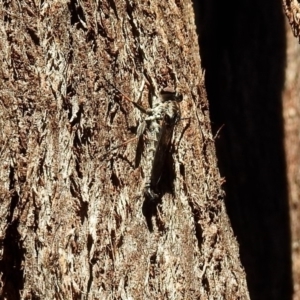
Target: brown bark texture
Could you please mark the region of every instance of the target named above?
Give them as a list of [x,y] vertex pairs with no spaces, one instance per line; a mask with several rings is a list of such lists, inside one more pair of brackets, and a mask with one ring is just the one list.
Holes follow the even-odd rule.
[[[292,31],[287,27],[287,60],[285,84],[285,89],[283,95],[283,109],[285,125],[285,146],[287,165],[287,172],[290,210],[291,224],[291,232],[293,283],[294,290],[293,299],[300,300],[300,137],[300,103],[299,99],[300,87],[299,74],[300,64],[300,3],[296,0],[283,0],[283,4],[286,15]],[[296,38],[292,37],[292,32]]]
[[[0,85],[0,112],[1,142],[0,151],[1,243],[1,299],[249,299],[244,272],[239,260],[238,248],[226,214],[221,187],[222,182],[216,164],[214,141],[210,127],[208,107],[201,69],[193,9],[191,1],[136,1],[128,0],[86,1],[55,1],[1,0],[0,25],[2,37],[0,41],[1,76]],[[144,115],[116,91],[116,87],[131,99],[148,108],[149,85],[145,78],[156,84],[159,90],[168,85],[179,89],[185,98],[181,104],[182,120],[175,129],[161,184],[163,195],[148,219],[142,209],[144,203],[143,188],[151,167],[147,158],[147,140],[136,166],[136,128]]]
[[283,112],[285,124],[285,146],[287,166],[287,170],[290,211],[291,225],[292,263],[294,292],[293,299],[296,300],[300,300],[300,103],[299,99],[300,89],[300,46],[298,41],[294,36],[289,26],[287,26],[286,34],[287,36],[287,59],[285,83],[285,87],[283,95]]

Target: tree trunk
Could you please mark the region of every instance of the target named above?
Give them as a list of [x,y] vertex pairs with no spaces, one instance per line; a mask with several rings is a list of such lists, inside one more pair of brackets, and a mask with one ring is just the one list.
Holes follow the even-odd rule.
[[284,129],[282,103],[286,58],[286,42],[283,10],[281,0],[231,0],[227,1],[203,0],[200,7],[199,25],[200,47],[202,62],[206,74],[205,79],[210,109],[213,134],[217,133],[222,128],[216,141],[216,149],[221,175],[225,177],[226,205],[233,229],[240,246],[241,260],[246,272],[250,296],[252,300],[281,299],[292,299],[292,279],[290,226],[284,143]]
[[299,77],[300,63],[300,48],[299,44],[300,38],[300,18],[299,20],[300,4],[296,1],[283,0],[285,11],[291,27],[287,27],[287,62],[285,88],[283,100],[285,127],[285,144],[287,164],[287,171],[289,187],[289,197],[291,221],[292,249],[293,282],[294,284],[294,300],[300,300],[300,209],[300,135],[300,103],[299,99],[300,85]]
[[283,106],[285,129],[285,146],[287,165],[287,169],[289,193],[290,212],[291,222],[291,234],[292,256],[292,263],[294,290],[294,300],[300,300],[300,103],[299,99],[300,89],[300,83],[299,79],[300,75],[300,46],[297,39],[293,35],[289,26],[287,26],[287,61],[285,85],[285,89],[283,95]]
[[[137,1],[127,0],[105,1],[41,1],[40,5],[33,1],[8,0],[1,3],[1,59],[2,63],[0,104],[1,148],[0,178],[1,182],[1,298],[6,299],[249,299],[244,272],[239,261],[238,248],[226,214],[221,186],[222,180],[217,169],[214,142],[210,127],[207,101],[201,69],[193,9],[190,1]],[[148,108],[148,94],[153,85],[159,90],[169,85],[182,93],[185,99],[180,103],[182,119],[175,128],[159,187],[161,199],[151,204],[151,212],[147,211],[143,189],[151,170],[148,153],[150,141],[145,140],[139,158],[136,154],[136,129],[144,116],[124,95]]]

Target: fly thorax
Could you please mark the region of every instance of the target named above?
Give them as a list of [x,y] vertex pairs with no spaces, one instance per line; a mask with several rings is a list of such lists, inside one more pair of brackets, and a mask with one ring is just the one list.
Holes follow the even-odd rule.
[[156,150],[157,145],[160,131],[160,123],[158,120],[154,120],[153,122],[152,120],[148,128],[148,132],[147,136],[149,151],[154,153]]
[[174,101],[167,101],[165,104],[165,114],[164,118],[166,123],[170,125],[175,125],[180,119],[181,114],[180,113],[179,105]]

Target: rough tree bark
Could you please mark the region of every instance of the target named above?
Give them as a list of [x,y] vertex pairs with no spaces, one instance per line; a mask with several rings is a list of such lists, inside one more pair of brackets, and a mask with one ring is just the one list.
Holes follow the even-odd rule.
[[295,37],[297,37],[299,40],[300,42],[300,3],[296,0],[282,0],[283,6],[287,17],[290,24]]
[[[6,299],[249,299],[244,273],[239,260],[238,247],[229,224],[223,201],[222,182],[216,164],[214,141],[211,131],[194,21],[193,8],[190,1],[134,1],[130,0],[102,1],[26,1],[8,0],[1,2],[1,30],[0,53],[2,65],[0,86],[1,166],[0,170],[1,190],[1,298]],[[144,154],[138,167],[134,166],[136,145],[134,141],[109,152],[111,148],[135,136],[135,129],[141,116],[139,111],[123,99],[108,82],[114,85],[136,102],[141,94],[141,103],[147,107],[148,87],[140,88],[146,73],[161,88],[168,85],[178,88],[185,97],[181,104],[182,120],[175,130],[165,169],[162,187],[165,192],[151,220],[154,229],[150,231],[142,211],[144,199],[143,191],[148,165]]]

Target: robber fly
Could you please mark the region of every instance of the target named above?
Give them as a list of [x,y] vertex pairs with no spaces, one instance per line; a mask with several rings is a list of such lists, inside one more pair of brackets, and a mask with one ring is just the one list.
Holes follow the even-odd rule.
[[150,171],[146,178],[146,181],[144,189],[144,195],[147,200],[154,201],[159,198],[158,185],[161,178],[166,156],[172,137],[175,125],[179,122],[181,114],[178,102],[182,102],[183,96],[179,93],[170,88],[166,88],[161,91],[156,103],[155,103],[153,108],[146,109],[137,103],[131,100],[118,89],[114,87],[121,95],[125,100],[129,101],[137,108],[147,116],[144,119],[138,127],[137,136],[140,139],[147,127],[148,134],[148,148],[147,163],[150,167]]
[[151,120],[150,129],[154,132],[155,138],[151,139],[152,144],[150,150],[149,162],[151,163],[151,171],[144,188],[144,195],[148,200],[155,201],[159,196],[157,192],[158,184],[161,178],[166,156],[172,137],[175,125],[179,122],[181,114],[180,113],[180,108],[178,102],[181,102],[183,98],[182,95],[169,88],[163,89],[160,94],[160,103],[151,110],[151,116],[147,117],[146,120]]

